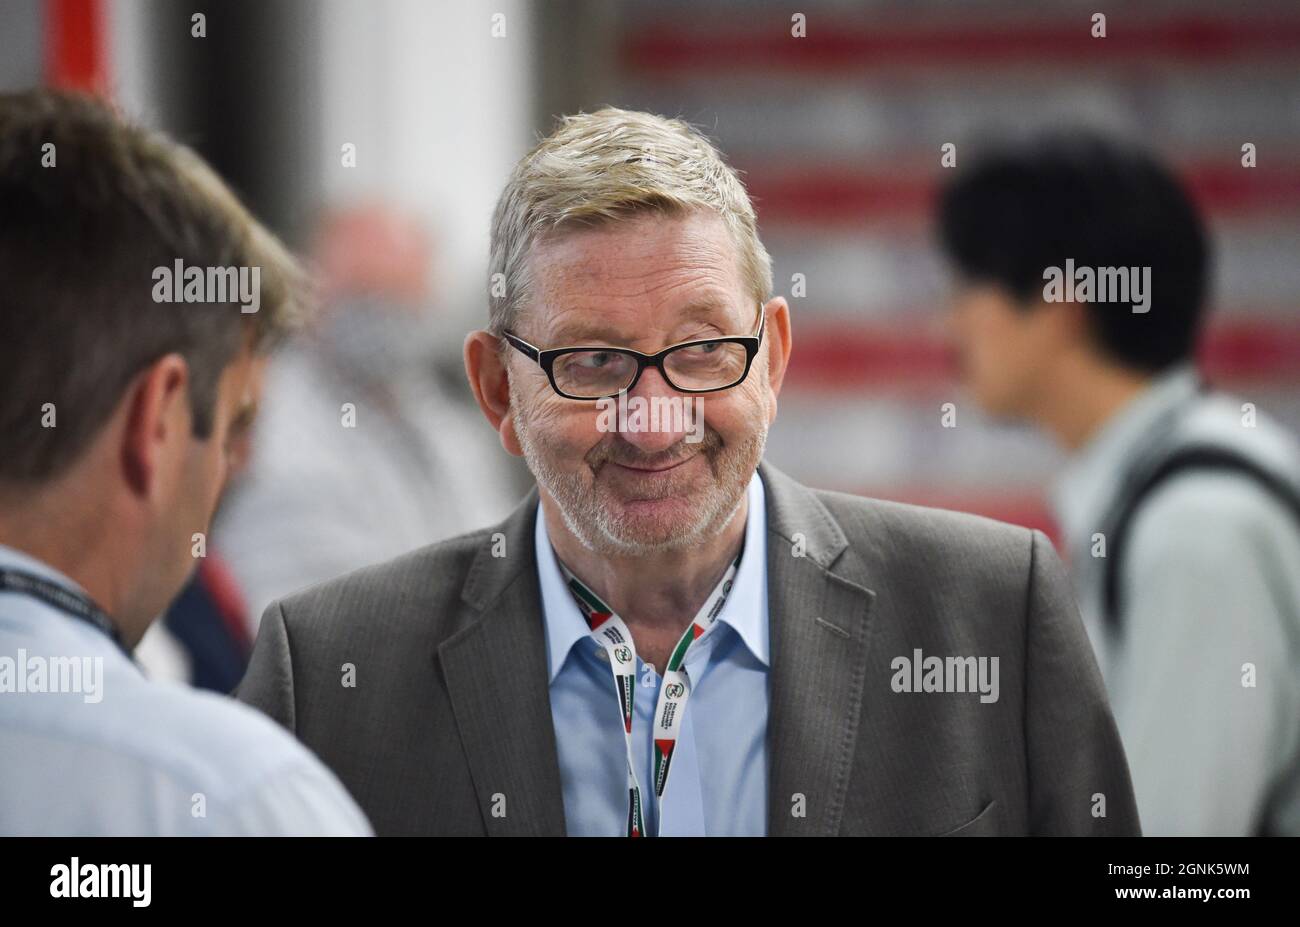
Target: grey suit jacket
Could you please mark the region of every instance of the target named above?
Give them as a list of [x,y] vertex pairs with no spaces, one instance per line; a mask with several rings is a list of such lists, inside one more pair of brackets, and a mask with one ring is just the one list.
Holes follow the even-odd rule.
[[[768,830],[771,835],[1138,835],[1139,826],[1126,762],[1100,676],[1059,559],[1043,534],[973,516],[809,489],[763,462],[768,518],[767,552],[771,639]],[[549,695],[540,589],[532,542],[538,492],[534,489],[504,523],[427,547],[288,596],[267,608],[238,698],[266,712],[301,739],[339,776],[382,835],[563,835],[565,821]],[[910,659],[998,657],[999,697],[985,702],[977,692],[902,691],[898,658]]]

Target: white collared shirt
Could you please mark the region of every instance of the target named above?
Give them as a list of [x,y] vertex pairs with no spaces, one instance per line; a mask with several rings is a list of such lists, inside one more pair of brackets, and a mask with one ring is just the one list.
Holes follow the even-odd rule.
[[[335,776],[286,732],[263,715],[231,699],[171,683],[151,682],[101,630],[29,595],[0,591],[0,835],[112,836],[197,835],[371,835],[369,823]],[[28,572],[83,594],[72,579],[14,548],[0,545],[0,567]]]

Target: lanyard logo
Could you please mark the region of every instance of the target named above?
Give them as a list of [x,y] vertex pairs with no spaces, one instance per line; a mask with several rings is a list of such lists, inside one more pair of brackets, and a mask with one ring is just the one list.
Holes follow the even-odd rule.
[[[631,739],[635,689],[630,673],[614,668],[614,663],[625,665],[636,660],[635,643],[623,620],[582,583],[561,563],[561,567],[580,610],[587,620],[593,638],[599,642],[603,638],[610,643],[611,664],[622,715],[629,801],[625,834],[630,837],[646,835],[640,788],[634,760]],[[654,736],[653,774],[655,798],[662,800],[682,718],[691,691],[682,666],[687,650],[714,622],[733,586],[740,559],[739,554],[679,640],[670,657],[665,672],[665,684],[655,707],[653,724]]]

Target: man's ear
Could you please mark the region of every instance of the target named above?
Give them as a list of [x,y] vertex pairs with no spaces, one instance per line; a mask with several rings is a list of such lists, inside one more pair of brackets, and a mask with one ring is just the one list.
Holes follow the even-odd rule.
[[511,404],[508,372],[500,351],[500,341],[488,331],[479,330],[469,333],[464,344],[463,355],[467,377],[476,400],[485,417],[498,433],[504,448],[514,456],[524,456],[514,426],[514,410]]
[[768,376],[772,397],[772,404],[769,419],[769,425],[775,420],[777,405],[776,400],[785,376],[792,348],[792,338],[790,317],[788,303],[783,297],[774,297],[764,306],[767,316],[764,333],[764,341],[768,354]]
[[121,448],[123,471],[130,489],[143,498],[157,495],[186,452],[192,431],[192,422],[189,405],[189,366],[181,355],[172,353],[161,357],[136,376],[122,401],[126,404],[126,421]]

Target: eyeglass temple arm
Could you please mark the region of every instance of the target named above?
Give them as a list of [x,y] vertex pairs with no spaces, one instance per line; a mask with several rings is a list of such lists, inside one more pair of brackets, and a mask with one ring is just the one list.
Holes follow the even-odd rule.
[[510,344],[534,361],[540,361],[540,350],[512,333],[504,330],[503,335]]

